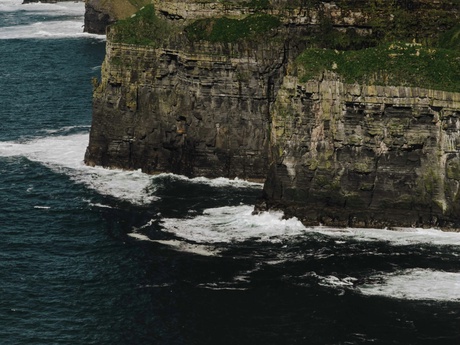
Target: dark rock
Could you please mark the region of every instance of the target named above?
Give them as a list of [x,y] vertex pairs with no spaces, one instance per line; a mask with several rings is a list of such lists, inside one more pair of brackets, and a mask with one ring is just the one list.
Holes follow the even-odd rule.
[[287,51],[283,41],[233,44],[223,43],[191,43],[184,39],[178,39],[166,49],[158,49],[107,43],[107,58],[102,71],[103,79],[94,94],[93,122],[88,150],[85,157],[86,163],[128,169],[139,169],[151,173],[167,171],[190,176],[231,177],[263,180],[266,176],[268,161],[269,127],[270,123],[269,109],[284,72]]
[[320,225],[362,227],[435,226],[449,228],[460,226],[460,186],[459,182],[460,152],[456,143],[460,142],[460,135],[456,126],[460,123],[460,94],[414,88],[362,86],[343,84],[334,73],[326,73],[321,80],[301,83],[294,77],[286,78],[274,107],[272,129],[274,135],[271,166],[264,189],[263,207],[283,209],[287,216],[296,216],[308,225]]
[[95,6],[95,1],[86,1],[85,6],[84,31],[89,33],[100,34],[105,34],[108,26],[116,21],[116,18],[107,11],[104,11],[101,7]]

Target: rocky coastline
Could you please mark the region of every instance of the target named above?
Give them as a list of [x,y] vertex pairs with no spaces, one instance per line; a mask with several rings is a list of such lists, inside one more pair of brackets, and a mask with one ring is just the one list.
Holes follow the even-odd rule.
[[[142,14],[133,15],[134,7],[124,12],[127,24],[110,26],[101,81],[94,81],[93,120],[89,144],[85,157],[86,164],[127,169],[140,169],[147,173],[171,172],[191,176],[221,177],[266,180],[263,195],[255,210],[282,209],[287,217],[296,216],[306,225],[320,225],[365,227],[432,226],[452,229],[460,226],[460,93],[415,85],[386,85],[369,82],[348,82],[331,67],[304,80],[298,61],[299,54],[309,48],[348,50],[372,47],[387,39],[433,43],[441,33],[449,31],[458,23],[459,13],[455,1],[413,1],[369,9],[366,3],[357,1],[319,2],[259,1],[205,2],[183,1],[154,1],[156,36],[148,41],[133,42],[126,33]],[[277,20],[278,24],[257,35],[250,33],[256,26],[249,26],[247,37],[231,40],[231,32],[219,38],[212,36],[222,17],[239,19],[240,26],[245,18]],[[88,0],[86,30],[104,32],[106,27],[120,19],[121,9],[116,16],[98,0]],[[415,20],[429,19],[430,23],[422,27]],[[228,20],[228,28],[235,23]],[[394,12],[404,19],[395,18]]]

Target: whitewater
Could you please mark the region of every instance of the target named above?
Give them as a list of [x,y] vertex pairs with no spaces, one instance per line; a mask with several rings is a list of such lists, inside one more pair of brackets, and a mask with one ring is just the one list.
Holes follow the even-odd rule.
[[91,123],[91,77],[98,77],[104,55],[105,37],[82,33],[84,3],[23,4],[15,0],[0,0],[0,181],[0,344],[11,344],[391,344],[454,344],[460,342],[460,233],[421,228],[377,229],[306,227],[297,218],[285,219],[280,211],[254,213],[253,206],[262,193],[263,185],[242,180],[194,178],[170,174],[148,175],[141,172],[85,166],[84,161]]

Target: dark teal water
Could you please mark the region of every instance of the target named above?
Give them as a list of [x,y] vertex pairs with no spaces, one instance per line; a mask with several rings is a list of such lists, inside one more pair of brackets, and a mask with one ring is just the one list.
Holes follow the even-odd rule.
[[173,175],[147,176],[139,172],[124,172],[85,167],[82,162],[91,120],[91,77],[99,75],[105,44],[100,38],[80,34],[83,7],[79,4],[22,6],[18,0],[0,0],[0,344],[121,344],[460,344],[460,235],[434,230],[410,229],[398,232],[381,230],[306,228],[295,220],[282,220],[280,214],[251,215],[252,205],[261,192],[261,186],[240,181],[196,179],[192,180]]

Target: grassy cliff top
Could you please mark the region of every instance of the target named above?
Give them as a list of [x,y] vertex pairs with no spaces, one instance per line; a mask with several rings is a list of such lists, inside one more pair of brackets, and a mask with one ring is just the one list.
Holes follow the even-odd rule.
[[307,49],[296,59],[296,67],[302,81],[306,81],[319,75],[325,70],[333,70],[342,77],[346,83],[360,83],[380,85],[388,85],[409,86],[443,90],[445,91],[460,92],[460,50],[450,49],[425,47],[418,43],[408,43],[396,42],[381,45],[377,47],[354,51],[341,51],[329,49]]
[[[158,47],[177,32],[183,32],[189,40],[232,43],[244,40],[261,40],[268,39],[267,33],[283,25],[282,13],[266,11],[268,6],[296,6],[309,7],[318,5],[317,24],[304,27],[303,36],[291,37],[300,41],[305,46],[310,46],[295,61],[296,70],[303,81],[319,75],[325,70],[333,70],[348,83],[362,83],[384,85],[412,86],[450,91],[460,92],[460,28],[458,11],[452,10],[460,0],[439,0],[435,8],[429,7],[432,2],[419,0],[371,0],[367,2],[359,0],[337,0],[332,6],[343,5],[341,12],[321,12],[328,7],[316,0],[256,0],[238,1],[222,0],[221,3],[243,4],[252,10],[246,14],[233,19],[224,16],[174,22],[157,15],[153,3],[158,0],[126,0],[123,6],[140,6],[147,2],[137,13],[123,20],[118,21],[109,32],[109,39],[117,42]],[[365,12],[367,34],[362,34],[353,24],[347,29],[335,22],[337,13],[346,16],[350,13],[344,9],[358,11],[364,3],[372,4]],[[108,3],[119,4],[118,0],[104,0]],[[189,1],[196,3],[210,3],[206,0]],[[422,6],[429,6],[421,10]]]
[[282,25],[278,17],[265,14],[254,14],[241,19],[232,19],[224,17],[220,18],[210,18],[198,20],[185,28],[186,33],[188,38],[192,40],[205,40],[213,42],[236,42],[243,39],[257,39],[263,34]]
[[85,0],[87,1],[91,1],[92,5],[103,12],[108,13],[114,18],[119,19],[123,19],[128,17],[137,12],[142,7],[151,3],[151,0]]
[[163,19],[159,18],[156,14],[153,4],[148,4],[130,17],[119,21],[110,29],[108,34],[110,39],[115,42],[140,45],[158,46],[162,41],[168,37],[172,30],[169,24]]
[[[210,18],[200,19],[195,21],[183,28],[185,33],[190,40],[195,41],[204,40],[212,42],[235,42],[246,39],[256,39],[261,37],[261,35],[281,25],[279,18],[266,14],[261,13],[249,15],[243,18],[237,19],[223,17],[217,18]],[[156,46],[176,30],[181,30],[181,27],[175,26],[157,15],[153,3],[143,7],[135,14],[128,18],[118,21],[110,31],[110,38],[115,42],[131,44]]]

